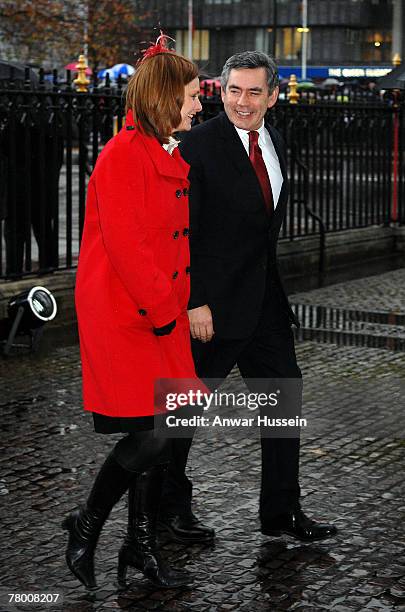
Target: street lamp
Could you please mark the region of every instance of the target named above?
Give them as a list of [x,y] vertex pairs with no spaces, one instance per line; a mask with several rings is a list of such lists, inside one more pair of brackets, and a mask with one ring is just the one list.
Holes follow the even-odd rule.
[[277,29],[278,25],[277,6],[277,0],[273,0],[273,28],[272,49],[272,54],[275,59],[277,52]]
[[193,0],[188,0],[188,56],[191,61],[193,58],[193,32],[194,28],[193,11]]
[[57,313],[57,307],[55,298],[49,290],[41,286],[35,286],[30,289],[25,291],[10,299],[8,306],[8,316],[11,323],[11,327],[3,351],[4,356],[8,355],[14,343],[15,335],[30,335],[30,345],[17,345],[34,350],[37,348],[45,323],[54,319]]
[[307,65],[308,43],[308,35],[309,31],[308,24],[308,0],[302,0],[302,27],[296,29],[301,32],[302,36],[301,71],[301,78],[306,81],[307,75]]

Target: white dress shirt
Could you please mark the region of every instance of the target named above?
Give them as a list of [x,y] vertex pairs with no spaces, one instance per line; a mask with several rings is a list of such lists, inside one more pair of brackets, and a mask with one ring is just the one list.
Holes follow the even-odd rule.
[[[262,156],[266,167],[269,178],[273,196],[274,208],[276,208],[283,183],[283,177],[281,172],[279,160],[271,138],[264,126],[264,120],[261,127],[256,130],[259,134],[258,143],[262,152]],[[249,156],[249,131],[234,126],[242,142],[248,156]]]

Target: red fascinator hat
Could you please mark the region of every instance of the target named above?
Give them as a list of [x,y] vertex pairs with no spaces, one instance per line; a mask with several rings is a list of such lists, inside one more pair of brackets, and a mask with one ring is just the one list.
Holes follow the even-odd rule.
[[175,42],[175,40],[167,35],[165,35],[160,29],[160,35],[157,39],[155,43],[152,43],[148,48],[141,51],[142,57],[138,60],[137,65],[154,56],[163,53],[171,53],[176,54],[175,50],[168,48],[168,41],[172,41]]

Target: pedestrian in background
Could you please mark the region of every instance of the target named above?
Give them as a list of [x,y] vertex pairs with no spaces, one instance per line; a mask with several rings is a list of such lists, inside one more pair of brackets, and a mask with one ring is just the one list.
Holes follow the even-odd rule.
[[127,88],[125,127],[106,146],[100,155],[88,186],[86,214],[78,268],[75,296],[79,327],[83,377],[84,408],[93,413],[95,431],[102,433],[125,433],[107,457],[97,476],[85,506],[70,513],[62,525],[70,532],[66,555],[68,567],[87,588],[95,588],[94,555],[100,531],[112,508],[128,489],[128,533],[119,552],[118,580],[124,585],[128,566],[133,566],[161,587],[178,587],[190,581],[187,573],[171,569],[161,560],[156,542],[156,522],[163,483],[171,455],[171,439],[154,436],[154,381],[159,378],[196,378],[190,345],[187,305],[189,294],[188,193],[188,165],[181,159],[173,133],[178,130],[187,131],[195,114],[200,111],[198,69],[192,62],[166,48],[163,36],[146,52]]

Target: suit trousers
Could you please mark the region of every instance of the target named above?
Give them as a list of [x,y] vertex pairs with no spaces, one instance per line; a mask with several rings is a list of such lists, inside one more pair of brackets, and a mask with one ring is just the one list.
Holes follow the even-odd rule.
[[[269,282],[257,328],[252,336],[246,339],[225,339],[214,336],[211,342],[205,343],[194,340],[192,345],[197,374],[204,379],[225,379],[235,365],[239,367],[243,379],[263,379],[280,378],[301,379],[301,372],[297,364],[294,343],[294,338],[279,286]],[[275,438],[261,437],[261,454],[262,464],[260,506],[259,514],[262,522],[298,506],[300,494],[298,478],[299,468],[299,438]],[[192,484],[185,474],[185,469],[192,439],[187,438],[173,440],[171,462],[161,507],[170,513],[180,514],[189,512],[192,498]]]

